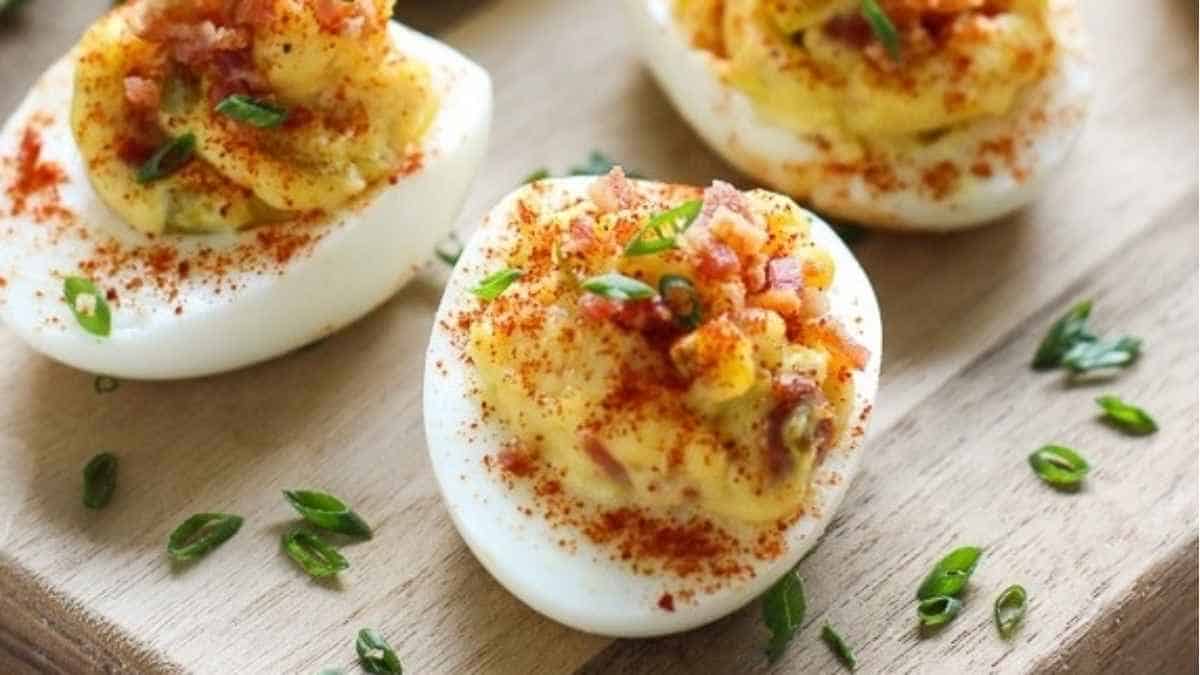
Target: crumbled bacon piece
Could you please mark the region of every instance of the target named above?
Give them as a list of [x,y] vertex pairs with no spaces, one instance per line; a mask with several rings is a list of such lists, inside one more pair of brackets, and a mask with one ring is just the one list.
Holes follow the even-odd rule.
[[586,254],[594,250],[600,242],[596,236],[595,231],[596,220],[587,214],[574,217],[568,227],[568,239],[562,248],[564,252]]
[[606,175],[601,177],[594,181],[589,189],[589,195],[592,200],[599,208],[602,213],[610,213],[625,209],[635,208],[643,199],[632,183],[628,181],[624,172],[620,166],[616,166]]
[[735,252],[727,245],[711,237],[701,238],[695,249],[697,274],[707,279],[724,279],[736,275],[741,269],[740,262]]
[[133,106],[146,109],[157,109],[160,101],[160,88],[156,82],[147,78],[132,75],[125,78],[123,82],[125,97]]
[[796,373],[785,372],[776,374],[772,380],[772,395],[778,404],[793,406],[815,395],[819,391],[816,383],[812,378]]
[[195,65],[209,61],[219,52],[242,50],[250,45],[250,35],[243,29],[216,26],[213,22],[206,20],[195,23],[171,24],[166,31],[166,36],[170,43],[171,53],[174,59],[184,64]]
[[598,321],[612,321],[623,328],[643,332],[658,332],[674,326],[672,314],[667,306],[660,299],[649,299],[625,301],[614,300],[590,293],[585,293],[579,300],[580,313],[587,318]]
[[730,184],[716,179],[710,187],[706,188],[703,197],[703,207],[695,225],[703,227],[711,221],[721,207],[740,216],[749,222],[753,223],[755,218],[748,200],[743,193]]
[[372,0],[316,0],[314,7],[316,20],[322,29],[335,34],[353,37],[359,35],[367,24],[376,18],[376,9]]
[[749,219],[725,206],[718,206],[711,218],[708,227],[713,234],[734,249],[740,256],[750,257],[759,253],[768,241],[768,235],[764,227],[757,226],[752,218]]

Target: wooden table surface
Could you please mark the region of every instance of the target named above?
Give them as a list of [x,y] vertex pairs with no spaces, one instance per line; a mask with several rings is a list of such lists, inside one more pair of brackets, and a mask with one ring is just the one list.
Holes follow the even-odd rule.
[[[838,672],[817,634],[826,620],[839,627],[858,653],[861,672],[1195,672],[1197,661],[1197,15],[1192,0],[1088,0],[1084,7],[1095,50],[1096,97],[1088,127],[1066,168],[1034,207],[995,227],[939,238],[870,234],[855,247],[880,296],[885,325],[884,375],[864,467],[822,544],[800,566],[809,590],[809,617],[776,672]],[[433,268],[376,313],[318,346],[241,372],[195,381],[152,384],[126,382],[112,395],[93,394],[92,377],[40,358],[0,328],[0,672],[91,672],[314,673],[324,666],[353,666],[355,630],[373,625],[390,637],[411,673],[766,672],[757,605],[692,633],[660,640],[615,642],[563,628],[527,609],[492,580],[460,541],[438,497],[426,454],[419,403],[423,353],[445,271]],[[562,171],[597,147],[649,175],[700,184],[721,176],[749,185],[700,145],[636,61],[614,3],[609,0],[516,0],[432,2],[401,0],[401,14],[479,60],[494,75],[498,110],[490,156],[462,218],[463,231],[522,176],[543,165]],[[353,567],[335,584],[310,583],[279,551],[278,535],[293,519],[278,490],[320,485],[350,501],[377,525],[377,538],[348,548]],[[1034,374],[1026,365],[1049,323],[1075,300],[1094,297],[1098,329],[1144,336],[1147,350],[1137,366],[1101,386],[1067,386],[1057,374]],[[0,111],[10,112],[31,82],[109,2],[34,0],[0,34]],[[967,542],[987,548],[961,616],[933,638],[918,639],[911,595],[939,554]],[[175,571],[163,553],[165,537],[187,514],[210,509],[241,513],[248,522],[237,537],[196,566]],[[1036,481],[1024,458],[1047,441],[1079,448],[1095,466],[1081,494],[1058,494]],[[1131,440],[1096,422],[1093,397],[1111,390],[1145,406],[1162,424],[1157,435]],[[119,492],[108,510],[89,513],[79,503],[80,467],[100,449],[114,450],[122,459]],[[1026,627],[1010,645],[996,638],[990,603],[1001,588],[1017,581],[1032,595]]]

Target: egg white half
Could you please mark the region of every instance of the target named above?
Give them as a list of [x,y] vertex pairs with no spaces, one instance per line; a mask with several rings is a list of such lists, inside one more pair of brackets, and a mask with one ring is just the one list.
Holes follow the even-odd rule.
[[[767,121],[757,113],[750,98],[719,76],[711,53],[693,47],[672,13],[672,0],[622,0],[645,63],[681,115],[708,144],[738,169],[828,215],[886,229],[948,231],[991,222],[1033,201],[1066,157],[1084,123],[1091,91],[1090,66],[1085,52],[1083,31],[1077,0],[1051,0],[1051,26],[1060,45],[1057,59],[1048,76],[1029,87],[1005,116],[985,118],[958,126],[888,166],[905,188],[891,191],[874,190],[859,172],[828,175],[816,186],[801,185],[796,168],[829,161],[828,152],[812,140]],[[1018,172],[996,162],[991,177],[978,177],[965,170],[954,193],[939,197],[923,185],[923,171],[947,160],[966,167],[980,144],[994,139],[1018,138]]]
[[[451,333],[455,315],[475,307],[478,300],[470,291],[496,266],[494,252],[510,249],[516,232],[506,224],[512,221],[520,198],[535,201],[553,193],[555,202],[586,198],[592,177],[540,181],[537,194],[529,186],[509,194],[484,219],[456,267],[439,308],[426,359],[424,382],[424,417],[431,461],[448,511],[466,543],[487,570],[514,595],[545,616],[582,631],[616,637],[648,637],[687,630],[722,617],[747,604],[796,563],[814,545],[836,511],[859,467],[863,436],[847,433],[814,470],[807,510],[785,534],[786,552],[769,562],[753,561],[754,577],[729,583],[712,594],[697,592],[692,601],[678,603],[671,613],[655,606],[663,592],[686,585],[669,576],[635,574],[626,563],[609,560],[609,552],[564,526],[554,529],[540,516],[527,485],[505,486],[501,476],[485,467],[483,456],[496,453],[513,434],[491,418],[482,419],[480,402],[474,394],[481,381]],[[813,218],[812,239],[831,253],[837,268],[828,296],[832,315],[842,320],[850,336],[871,351],[869,365],[854,375],[855,401],[849,419],[866,423],[877,389],[881,349],[881,329],[878,305],[867,276],[839,237],[825,223]],[[576,540],[578,547],[571,551],[557,544],[564,536]],[[521,505],[535,508],[532,517],[519,512]]]
[[[448,46],[393,22],[388,28],[399,51],[427,64],[441,105],[414,157],[421,156],[419,167],[319,222],[212,235],[168,234],[150,237],[132,229],[104,204],[91,186],[68,124],[76,55],[71,51],[45,73],[0,132],[0,186],[9,186],[24,128],[36,119],[41,120],[42,160],[57,163],[66,174],[58,202],[75,214],[73,226],[36,222],[29,214],[13,215],[11,198],[0,190],[0,316],[28,345],[52,358],[80,369],[126,378],[161,379],[206,375],[237,368],[293,350],[351,323],[381,303],[409,281],[454,224],[486,148],[492,116],[492,83],[484,70]],[[179,261],[192,259],[203,250],[237,257],[255,249],[259,236],[286,236],[287,231],[313,237],[314,243],[299,247],[294,255],[225,265],[220,279],[195,265],[167,290],[148,282],[137,287],[129,281],[148,272],[134,263],[108,276],[92,276],[99,288],[116,290],[110,337],[100,339],[80,328],[62,297],[63,276],[80,274],[79,266],[102,242],[116,242],[127,251],[165,245],[177,251]]]

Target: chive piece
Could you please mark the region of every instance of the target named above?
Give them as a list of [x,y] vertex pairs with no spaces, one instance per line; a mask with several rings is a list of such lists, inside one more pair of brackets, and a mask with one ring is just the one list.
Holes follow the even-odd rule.
[[767,647],[767,653],[769,660],[773,661],[780,657],[803,621],[806,611],[806,598],[803,578],[793,569],[786,574],[767,591],[762,601],[763,620],[772,635]]
[[346,504],[336,497],[322,492],[302,490],[286,490],[282,492],[292,506],[309,522],[318,527],[343,534],[371,538],[372,532],[368,524],[357,514],[348,508]]
[[447,265],[451,267],[455,267],[463,252],[463,245],[456,233],[452,232],[436,246],[434,251],[436,256]]
[[225,98],[215,107],[216,111],[238,121],[260,128],[276,128],[288,118],[288,111],[263,101],[241,94],[234,94]]
[[81,327],[88,332],[101,337],[108,337],[111,332],[111,312],[104,295],[88,278],[74,276],[64,278],[63,292],[65,300]]
[[471,291],[477,296],[486,301],[492,301],[498,297],[516,280],[523,274],[521,269],[505,268],[485,278]]
[[1086,324],[1092,308],[1092,300],[1085,300],[1075,305],[1053,325],[1040,344],[1031,365],[1036,370],[1047,370],[1059,367],[1069,351],[1079,343],[1095,341],[1095,337],[1088,332]]
[[83,473],[84,477],[83,504],[89,509],[100,509],[104,507],[110,502],[115,490],[118,465],[118,460],[113,454],[105,452],[96,455],[86,464]]
[[700,299],[692,282],[685,277],[677,275],[665,275],[660,279],[659,288],[659,293],[681,327],[690,330],[696,329],[702,321],[701,306]]
[[531,173],[522,180],[521,185],[526,185],[549,178],[551,174],[549,170],[545,168],[539,168]]
[[399,674],[403,672],[401,663],[395,652],[379,632],[373,629],[367,628],[359,631],[356,642],[356,649],[362,666],[368,673],[385,674]]
[[855,670],[856,666],[856,659],[852,651],[842,638],[829,624],[825,624],[822,629],[821,637],[838,659],[851,671]]
[[136,174],[136,179],[139,184],[146,184],[165,177],[183,167],[192,157],[196,144],[196,136],[190,132],[169,141],[159,148],[138,170]]
[[240,516],[220,513],[200,513],[190,517],[173,531],[168,539],[167,550],[172,558],[181,561],[188,561],[202,557],[235,535],[243,524],[243,520]]
[[997,598],[994,605],[994,617],[997,628],[1002,638],[1010,639],[1023,622],[1026,610],[1027,596],[1025,589],[1019,585],[1012,585],[1004,590]]
[[284,534],[282,540],[285,550],[290,558],[312,577],[319,578],[330,576],[349,568],[349,562],[336,550],[317,535],[302,528],[293,528]]
[[99,375],[94,378],[93,387],[96,394],[106,394],[114,392],[118,389],[120,384],[118,380],[109,376]]
[[654,215],[636,236],[629,242],[624,251],[624,255],[628,257],[654,254],[674,248],[676,244],[676,236],[687,230],[701,212],[703,205],[702,200],[690,200],[670,210]]
[[924,627],[937,627],[948,623],[956,617],[962,607],[962,602],[956,598],[947,596],[936,596],[923,600],[919,604],[917,610],[920,622]]
[[1036,474],[1046,483],[1063,490],[1073,490],[1078,488],[1087,474],[1090,468],[1088,464],[1082,457],[1072,450],[1061,446],[1047,445],[1037,450],[1029,456],[1029,462]]
[[982,552],[981,548],[968,546],[955,549],[939,561],[920,586],[917,593],[917,599],[924,600],[939,596],[958,597],[975,569]]
[[1128,366],[1136,360],[1140,353],[1142,341],[1137,337],[1126,336],[1117,339],[1097,341],[1085,341],[1075,344],[1062,359],[1062,365],[1077,374],[1083,372]]
[[901,58],[900,39],[897,30],[888,15],[880,6],[876,0],[861,0],[861,13],[870,26],[875,36],[885,48],[893,60],[898,62]]
[[1111,395],[1097,397],[1096,401],[1104,411],[1103,419],[1113,426],[1131,435],[1146,435],[1154,433],[1158,430],[1157,424],[1153,418],[1141,408],[1125,402],[1118,397]]
[[655,291],[652,287],[639,280],[616,273],[609,273],[587,279],[581,284],[584,289],[600,296],[619,301],[640,300],[654,297]]

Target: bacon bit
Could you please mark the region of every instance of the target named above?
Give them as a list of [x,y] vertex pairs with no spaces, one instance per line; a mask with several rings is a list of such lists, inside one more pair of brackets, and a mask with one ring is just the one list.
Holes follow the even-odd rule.
[[814,333],[814,337],[831,350],[836,357],[850,365],[853,369],[862,370],[870,361],[870,351],[846,335],[841,325],[837,323],[823,321],[812,326],[804,328],[806,332],[810,330]]
[[45,192],[51,204],[56,204],[58,200],[57,186],[66,182],[66,174],[58,163],[41,161],[42,141],[38,131],[32,125],[25,128],[17,156],[15,180],[9,185],[6,191],[12,202],[12,215],[20,215],[26,211],[29,200],[36,195]]
[[696,264],[697,271],[700,276],[709,280],[716,280],[725,279],[736,275],[740,270],[740,262],[735,252],[728,246],[714,239],[710,239],[698,247],[695,251],[697,257]]
[[316,20],[322,29],[335,34],[353,37],[361,34],[363,28],[369,23],[375,21],[376,15],[374,3],[370,0],[316,0],[314,7]]
[[192,24],[174,24],[166,27],[166,39],[169,43],[172,57],[178,62],[189,65],[198,65],[210,61],[220,52],[228,52],[246,49],[250,44],[250,35],[243,29],[217,26],[211,21],[207,20]]
[[602,213],[611,213],[626,209],[635,208],[643,199],[633,184],[629,182],[621,166],[615,166],[609,173],[593,182],[589,189],[589,195],[592,200],[599,208]]
[[767,282],[769,287],[773,289],[797,291],[803,287],[804,273],[800,262],[792,257],[776,257],[767,262]]
[[578,304],[581,314],[586,318],[593,321],[612,321],[623,328],[648,333],[654,333],[675,329],[671,312],[660,299],[648,299],[632,301],[620,301],[607,298],[591,293],[584,293],[579,299]]
[[748,200],[744,194],[732,185],[724,181],[714,180],[710,187],[706,188],[703,197],[703,205],[701,213],[693,227],[697,226],[704,227],[716,216],[719,210],[723,208],[740,216],[750,223],[756,222]]
[[772,395],[776,402],[781,405],[793,406],[802,401],[813,398],[819,390],[815,381],[798,373],[779,373],[772,379]]
[[750,257],[759,253],[766,244],[769,238],[765,228],[761,226],[756,226],[753,219],[749,219],[733,211],[728,207],[722,205],[717,207],[709,222],[709,227],[711,232],[741,256]]
[[658,600],[657,606],[665,611],[674,612],[675,608],[673,595],[669,593],[664,593]]
[[254,28],[266,26],[270,22],[272,15],[274,0],[240,0],[236,4],[232,13],[232,17],[236,23]]
[[564,252],[572,254],[581,254],[585,255],[595,250],[600,242],[595,233],[596,220],[590,216],[585,214],[573,218],[568,227],[569,238],[562,248]]
[[133,106],[148,109],[157,109],[160,102],[160,89],[157,83],[147,78],[132,75],[125,78],[123,82],[125,97]]
[[580,298],[578,302],[581,314],[586,318],[595,321],[603,321],[611,319],[621,311],[621,302],[590,293],[585,293]]
[[630,479],[624,466],[617,460],[613,456],[601,440],[590,434],[585,434],[581,440],[585,453],[613,480],[626,485],[630,483]]

